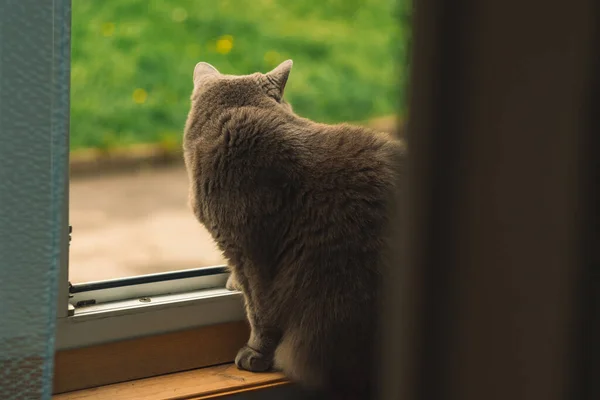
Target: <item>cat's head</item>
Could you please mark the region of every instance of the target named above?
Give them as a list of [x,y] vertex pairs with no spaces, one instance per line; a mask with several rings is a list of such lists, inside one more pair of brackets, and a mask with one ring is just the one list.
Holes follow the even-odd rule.
[[293,63],[291,59],[283,62],[271,71],[267,73],[255,73],[248,75],[228,75],[222,74],[213,66],[205,62],[199,62],[195,67],[193,75],[194,88],[191,99],[201,109],[203,105],[210,106],[218,105],[222,107],[241,107],[245,106],[266,107],[280,106],[291,111],[291,107],[283,98],[285,88]]

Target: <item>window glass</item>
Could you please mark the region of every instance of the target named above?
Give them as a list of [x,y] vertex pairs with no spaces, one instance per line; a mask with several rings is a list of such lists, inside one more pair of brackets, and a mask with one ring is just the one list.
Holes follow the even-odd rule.
[[[405,53],[405,34],[396,16],[403,6],[390,0],[291,1],[285,0],[106,0],[100,1],[74,0],[72,6],[72,55],[70,223],[73,227],[70,255],[70,282],[78,283],[223,264],[222,257],[211,238],[187,207],[187,178],[179,152],[192,86],[192,71],[198,61],[207,61],[228,75],[268,71],[285,59],[294,59],[294,68],[286,89],[286,97],[298,114],[320,122],[365,122],[374,118],[394,116],[403,107],[397,94],[404,74],[398,74],[398,61]],[[387,129],[392,122],[378,120],[378,126]],[[153,161],[153,155],[161,154],[160,162]]]

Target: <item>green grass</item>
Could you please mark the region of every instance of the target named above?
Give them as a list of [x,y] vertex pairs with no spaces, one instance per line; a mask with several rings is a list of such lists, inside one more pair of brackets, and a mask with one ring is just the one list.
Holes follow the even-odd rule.
[[398,73],[398,61],[404,52],[403,29],[398,25],[394,0],[339,0],[333,1],[241,0],[73,0],[72,49],[71,148],[108,148],[136,143],[179,143],[189,105],[193,68],[198,61],[207,61],[224,73],[239,74],[266,72],[285,59],[294,59],[294,66],[286,91],[286,97],[300,115],[322,122],[358,121],[397,112],[401,102],[398,96],[402,75]]

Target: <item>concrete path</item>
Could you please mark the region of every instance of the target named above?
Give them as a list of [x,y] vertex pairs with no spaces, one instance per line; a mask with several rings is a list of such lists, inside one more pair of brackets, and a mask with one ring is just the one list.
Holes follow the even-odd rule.
[[70,252],[70,282],[75,283],[223,264],[223,259],[207,231],[198,223],[187,205],[187,175],[182,165],[154,169],[149,169],[121,174],[71,180],[70,193],[70,220],[73,230]]

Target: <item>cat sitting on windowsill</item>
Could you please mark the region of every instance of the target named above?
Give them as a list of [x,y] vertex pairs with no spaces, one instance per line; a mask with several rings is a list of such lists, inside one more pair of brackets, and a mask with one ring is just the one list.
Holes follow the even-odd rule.
[[270,72],[239,76],[224,75],[208,63],[197,63],[193,75],[193,92],[184,134],[184,156],[189,178],[189,200],[195,216],[207,228],[228,261],[232,273],[226,287],[243,292],[251,334],[246,346],[239,351],[235,361],[238,367],[251,371],[265,371],[275,367],[282,370],[289,378],[310,387],[325,390],[332,398],[367,399],[372,396],[382,278],[391,233],[389,221],[398,190],[398,182],[405,151],[400,141],[390,135],[351,125],[328,125],[314,122],[296,115],[282,97],[293,63],[289,59]]

